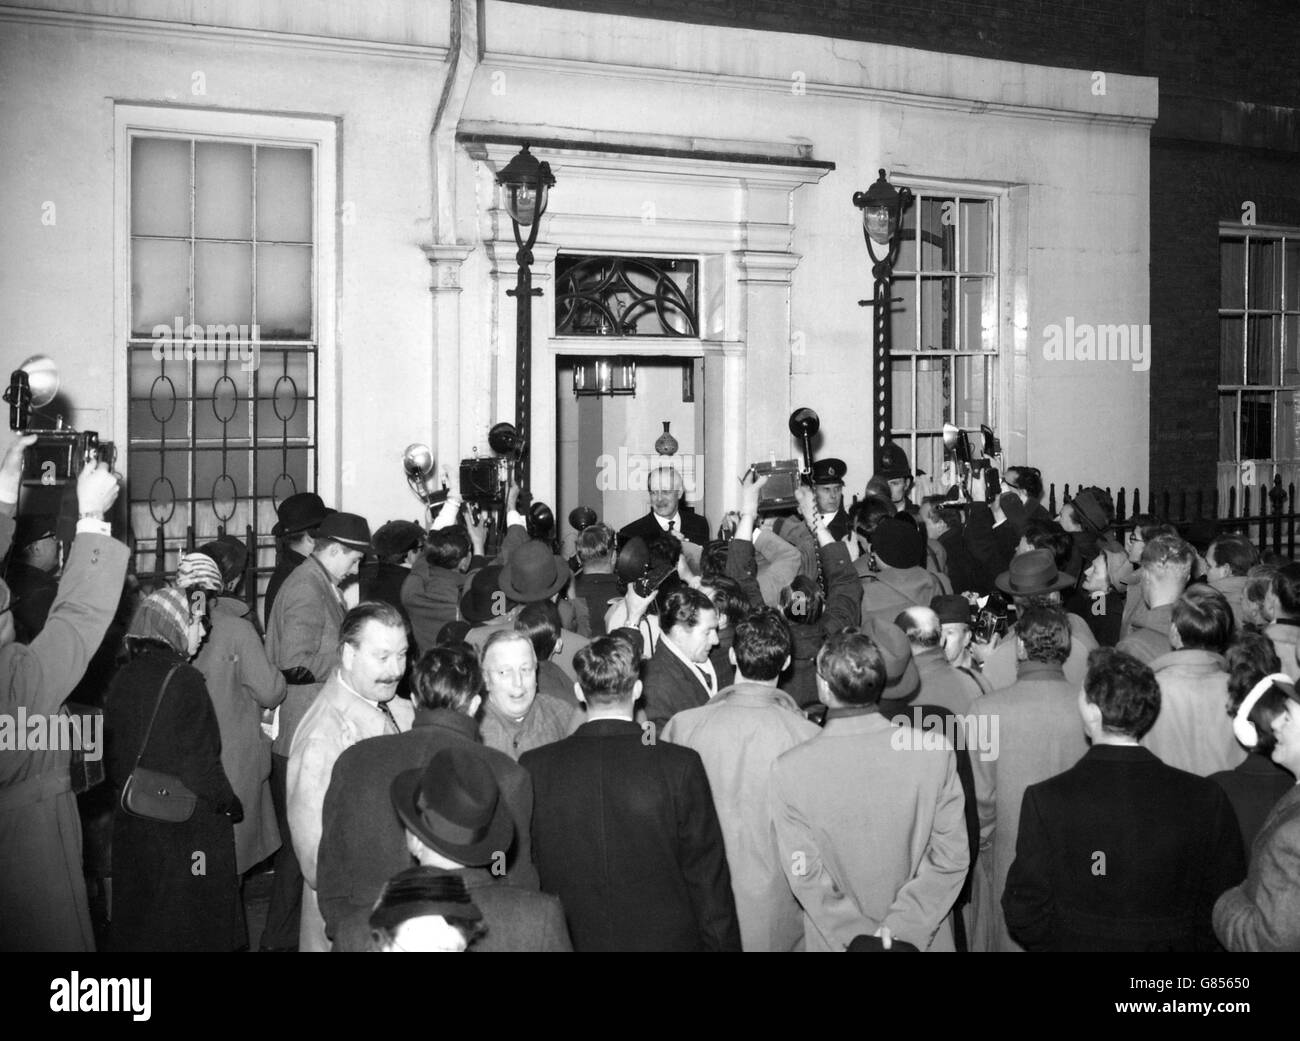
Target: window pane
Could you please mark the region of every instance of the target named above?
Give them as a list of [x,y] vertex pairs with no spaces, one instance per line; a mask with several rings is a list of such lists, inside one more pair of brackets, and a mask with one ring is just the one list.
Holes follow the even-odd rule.
[[310,339],[311,335],[311,284],[312,246],[259,245],[257,249],[257,322],[260,328],[259,337],[266,340]]
[[1292,393],[1278,393],[1276,397],[1277,409],[1277,437],[1274,458],[1281,462],[1291,462],[1300,457],[1300,431],[1297,427],[1297,420],[1300,416],[1296,406],[1296,395]]
[[313,242],[312,225],[312,151],[308,149],[259,147],[256,154],[257,216],[257,240],[262,241],[275,241],[309,243]]
[[911,411],[912,407],[912,358],[891,361],[891,404],[892,408],[891,427],[896,430],[910,430],[913,426]]
[[1280,319],[1276,316],[1247,318],[1247,384],[1271,385],[1279,382]]
[[992,241],[992,203],[988,200],[963,200],[960,204],[960,231],[962,238],[961,269],[966,272],[978,273],[991,271]]
[[1243,362],[1243,336],[1244,322],[1241,317],[1220,318],[1220,383],[1226,385],[1238,385],[1244,381]]
[[1290,238],[1286,240],[1284,251],[1285,277],[1285,307],[1291,311],[1300,311],[1300,239]]
[[[904,211],[901,220],[900,234],[901,238],[899,254],[894,267],[895,273],[902,272],[913,273],[917,270],[916,231],[917,214],[919,207],[918,203],[914,203]],[[875,246],[878,256],[881,251],[880,246]]]
[[210,538],[216,536],[216,524],[232,516],[236,499],[247,494],[249,486],[248,453],[240,450],[212,451],[198,450],[195,455],[195,499],[207,509],[197,512],[210,525],[204,533]]
[[252,232],[252,146],[206,142],[198,142],[195,147],[195,233],[197,237],[249,240]]
[[1287,315],[1283,320],[1285,331],[1285,364],[1281,383],[1288,385],[1295,385],[1300,384],[1300,316],[1294,315]]
[[948,417],[950,410],[951,386],[951,359],[947,357],[919,357],[917,363],[917,400],[915,429],[939,430]]
[[173,326],[176,318],[180,318],[183,327],[189,320],[188,292],[189,282],[189,244],[185,242],[134,239],[132,243],[132,328],[134,336],[151,336],[155,325]]
[[954,348],[953,333],[954,328],[953,313],[953,278],[924,278],[921,282],[921,350]]
[[251,325],[251,245],[240,243],[213,243],[201,242],[195,244],[195,320],[199,325],[226,324]]
[[237,360],[221,363],[213,361],[196,362],[195,371],[197,394],[195,417],[195,437],[201,439],[221,438],[246,441],[249,436],[249,416],[248,409],[250,373],[243,370],[243,363]]
[[994,390],[995,359],[976,354],[976,356],[960,356],[954,359],[956,376],[955,424],[964,429],[976,429],[981,424],[993,422],[992,405]]
[[891,306],[891,351],[896,352],[916,351],[916,280],[912,278],[895,279],[891,288],[891,294],[895,299]]
[[1220,417],[1220,437],[1219,460],[1235,463],[1237,460],[1237,450],[1236,437],[1238,422],[1238,392],[1226,392],[1219,395]]
[[921,254],[924,271],[955,271],[956,253],[956,200],[951,198],[931,197],[922,199],[919,204],[922,233],[922,243]]
[[1248,307],[1252,309],[1276,310],[1281,308],[1281,245],[1279,241],[1256,240],[1249,243]]
[[1220,239],[1220,254],[1221,308],[1240,309],[1244,307],[1244,285],[1245,241],[1237,239]]
[[[294,492],[310,490],[310,451],[305,448],[283,448],[258,449],[256,454],[258,471],[258,496],[273,496],[276,503]],[[274,525],[275,517],[272,512],[269,522]]]
[[1273,394],[1266,392],[1241,392],[1241,459],[1252,459],[1259,460],[1270,459],[1272,455],[1272,429],[1273,425],[1272,404]]
[[997,349],[997,331],[996,301],[993,290],[994,282],[992,278],[961,280],[962,304],[962,340],[959,346],[962,350],[972,352]]
[[943,444],[941,435],[919,435],[915,441],[915,449],[912,455],[914,469],[923,473],[927,476],[918,479],[918,483],[922,483],[929,479],[935,493],[942,492],[943,462]]
[[137,137],[132,139],[131,166],[131,234],[136,235],[155,235],[188,238],[190,234],[190,144],[188,140]]

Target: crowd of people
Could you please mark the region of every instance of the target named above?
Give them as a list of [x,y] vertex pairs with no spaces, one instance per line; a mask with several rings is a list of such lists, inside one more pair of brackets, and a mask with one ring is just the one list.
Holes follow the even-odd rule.
[[[739,508],[715,528],[685,500],[682,476],[667,465],[650,473],[648,512],[617,532],[588,509],[575,511],[563,543],[509,492],[501,531],[452,495],[423,524],[397,519],[378,527],[302,492],[278,504],[278,562],[257,617],[238,594],[249,564],[241,542],[223,537],[182,555],[173,582],[133,601],[122,633],[109,631],[126,582],[127,552],[104,521],[118,488],[104,468],[87,466],[77,481],[80,521],[60,578],[46,519],[15,518],[24,438],[0,462],[0,548],[15,542],[0,602],[0,714],[59,715],[102,646],[117,658],[99,684],[112,824],[100,946],[114,950],[241,950],[249,945],[241,888],[252,871],[272,869],[270,908],[257,945],[264,951],[1300,950],[1300,564],[1260,551],[1243,535],[1141,514],[1118,526],[1106,491],[1083,488],[1052,518],[1035,468],[1009,467],[1001,494],[916,496],[906,454],[889,444],[861,497],[845,503],[846,463],[818,459],[793,511],[768,512],[761,477],[746,475]],[[94,950],[71,750],[0,745],[0,948],[19,950]]]

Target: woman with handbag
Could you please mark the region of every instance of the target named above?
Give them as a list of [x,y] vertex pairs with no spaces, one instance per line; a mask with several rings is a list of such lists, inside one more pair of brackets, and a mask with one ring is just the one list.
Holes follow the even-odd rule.
[[142,600],[125,638],[130,660],[116,675],[106,695],[107,773],[121,796],[115,809],[112,848],[113,893],[109,948],[136,951],[231,951],[244,942],[233,829],[243,810],[221,765],[219,725],[202,675],[189,664],[204,640],[207,623],[207,593],[197,589],[186,592],[168,587]]

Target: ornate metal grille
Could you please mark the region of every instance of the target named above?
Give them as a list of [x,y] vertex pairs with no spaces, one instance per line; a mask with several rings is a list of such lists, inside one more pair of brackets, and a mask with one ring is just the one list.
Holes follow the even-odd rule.
[[226,532],[241,538],[253,533],[259,576],[273,568],[275,505],[289,494],[316,487],[317,367],[314,301],[313,157],[311,149],[143,136],[132,139],[131,243],[132,331],[128,345],[129,397],[127,470],[131,528],[137,542],[136,571],[174,573],[180,551]]
[[563,255],[557,256],[556,331],[559,336],[635,336],[698,337],[698,262],[693,260],[635,257]]

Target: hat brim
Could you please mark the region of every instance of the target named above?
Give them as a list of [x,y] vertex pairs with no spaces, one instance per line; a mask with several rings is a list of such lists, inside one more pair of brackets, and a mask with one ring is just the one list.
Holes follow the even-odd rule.
[[1056,580],[1048,585],[1031,589],[1016,589],[1011,586],[1010,579],[1010,572],[1006,571],[995,578],[995,586],[1001,591],[1013,596],[1027,596],[1040,595],[1063,590],[1072,587],[1076,581],[1075,577],[1067,573],[1059,572]]
[[429,848],[467,867],[480,867],[493,863],[495,854],[507,854],[515,836],[515,822],[503,796],[499,796],[493,817],[483,838],[475,843],[463,845],[448,841],[429,828],[418,808],[418,796],[424,770],[419,768],[402,772],[393,782],[390,791],[394,807],[405,827],[412,831]]
[[548,599],[562,589],[569,581],[571,573],[561,557],[554,557],[557,570],[556,580],[545,591],[524,591],[514,585],[511,565],[507,563],[501,573],[499,584],[501,589],[509,599],[522,603],[536,602]]
[[332,541],[351,549],[362,551],[372,551],[372,543],[369,541],[364,541],[335,535],[331,535],[327,537]]
[[887,684],[881,693],[879,701],[882,711],[892,706],[902,706],[913,700],[920,691],[921,683],[919,672],[914,659],[909,659],[906,668],[898,680],[891,684]]
[[338,511],[331,508],[326,507],[320,515],[305,523],[300,521],[289,527],[278,521],[272,528],[271,533],[273,537],[281,537],[309,532],[318,527],[331,515]]

